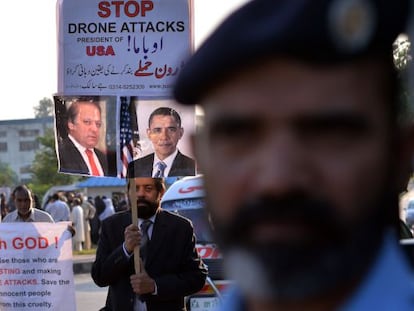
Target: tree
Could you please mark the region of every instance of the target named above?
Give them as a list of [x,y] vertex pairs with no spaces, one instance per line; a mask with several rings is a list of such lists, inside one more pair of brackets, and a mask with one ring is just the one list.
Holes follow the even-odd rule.
[[38,138],[41,148],[37,151],[31,167],[32,177],[32,183],[29,185],[34,192],[40,196],[42,196],[51,186],[72,184],[82,179],[82,177],[58,173],[58,162],[55,150],[55,143],[53,129],[46,129],[44,136]]
[[8,164],[4,163],[0,161],[0,173],[1,171],[0,178],[0,186],[14,187],[18,182],[18,177],[17,175]]
[[34,108],[35,118],[40,118],[44,117],[53,116],[54,107],[53,102],[50,98],[48,98],[44,97],[41,101],[40,99],[38,106],[35,106]]

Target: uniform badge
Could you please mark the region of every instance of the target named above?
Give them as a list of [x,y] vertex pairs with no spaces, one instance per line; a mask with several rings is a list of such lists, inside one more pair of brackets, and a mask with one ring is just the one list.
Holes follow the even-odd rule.
[[328,15],[329,28],[331,35],[331,39],[333,43],[338,49],[348,53],[355,52],[364,48],[368,45],[374,34],[376,23],[376,14],[369,0],[338,0],[333,2],[329,10]]

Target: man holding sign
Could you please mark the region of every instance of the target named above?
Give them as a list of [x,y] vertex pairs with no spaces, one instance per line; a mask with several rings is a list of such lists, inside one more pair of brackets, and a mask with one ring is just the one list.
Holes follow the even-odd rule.
[[[116,214],[106,219],[103,223],[95,261],[92,268],[92,277],[98,286],[109,286],[106,308],[110,310],[185,310],[184,297],[200,290],[203,286],[207,275],[207,271],[198,254],[195,247],[195,237],[192,225],[187,219],[165,211],[159,207],[160,201],[165,189],[162,179],[148,178],[130,178],[128,184],[128,191],[136,189],[136,203],[138,214],[138,226],[132,223],[131,210]],[[134,249],[140,245],[141,265],[141,271],[135,271],[134,264]],[[130,202],[134,202],[130,195]]]
[[19,185],[13,190],[12,194],[12,198],[16,207],[16,209],[8,214],[6,216],[3,220],[3,222],[48,222],[53,223],[54,221],[50,214],[34,207],[33,192],[25,185]]

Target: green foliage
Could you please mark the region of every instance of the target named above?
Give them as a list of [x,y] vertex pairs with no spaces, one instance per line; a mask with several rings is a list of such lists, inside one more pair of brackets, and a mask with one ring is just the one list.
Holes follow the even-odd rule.
[[1,171],[0,178],[0,186],[13,187],[18,183],[18,177],[17,175],[8,164],[4,163],[0,161],[0,173]]
[[40,99],[38,106],[35,106],[34,109],[35,118],[40,118],[44,117],[53,116],[54,112],[54,108],[53,101],[49,98],[44,97],[41,101]]
[[51,186],[72,184],[80,180],[82,177],[58,173],[58,162],[55,150],[55,144],[54,133],[52,129],[48,129],[43,137],[37,137],[41,147],[37,152],[31,167],[32,177],[32,183],[29,185],[33,191],[41,197]]

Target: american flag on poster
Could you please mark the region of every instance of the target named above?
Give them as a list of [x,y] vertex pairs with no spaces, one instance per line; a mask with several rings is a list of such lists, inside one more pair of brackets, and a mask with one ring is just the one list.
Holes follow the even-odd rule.
[[121,100],[120,119],[120,152],[121,170],[118,177],[125,178],[127,177],[127,173],[128,163],[132,161],[134,157],[134,151],[135,145],[139,140],[136,123],[136,118],[134,98],[122,96],[120,99]]

